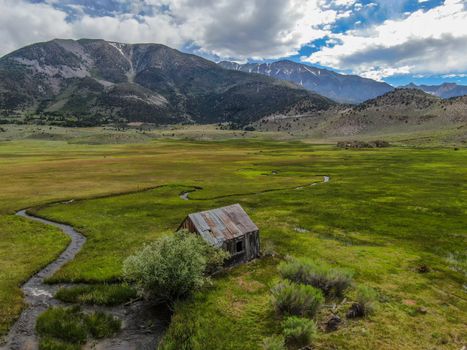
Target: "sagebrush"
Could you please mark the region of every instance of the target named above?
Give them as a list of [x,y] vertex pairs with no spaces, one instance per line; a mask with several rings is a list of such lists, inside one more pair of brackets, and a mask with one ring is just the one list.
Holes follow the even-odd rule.
[[283,322],[283,334],[285,338],[288,345],[299,347],[310,345],[315,336],[317,332],[317,328],[315,322],[312,320],[295,316],[287,317]]
[[345,293],[352,283],[352,272],[348,270],[336,268],[331,268],[325,265],[310,261],[293,258],[288,258],[287,261],[281,263],[278,268],[281,275],[284,278],[294,282],[313,286],[322,290],[325,296],[339,298],[343,297]]
[[274,335],[263,339],[262,346],[262,350],[284,350],[285,348],[285,339],[283,336],[279,335]]
[[298,284],[285,280],[276,284],[271,290],[273,301],[273,303],[277,313],[281,315],[294,315],[307,316],[311,317],[315,316],[324,300],[324,298],[321,291],[309,285]]

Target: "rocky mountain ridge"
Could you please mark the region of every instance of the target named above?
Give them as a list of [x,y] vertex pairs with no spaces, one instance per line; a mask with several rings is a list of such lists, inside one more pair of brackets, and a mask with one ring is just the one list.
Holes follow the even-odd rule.
[[296,104],[305,104],[312,109],[326,109],[335,104],[333,101],[307,91],[293,84],[258,75],[254,75],[224,69],[210,61],[194,55],[183,53],[160,44],[126,44],[93,39],[67,40],[56,39],[48,42],[30,45],[0,58],[0,114],[5,118],[36,118],[40,121],[80,125],[95,125],[110,122],[149,122],[158,124],[175,123],[206,123],[231,122],[241,125],[270,114],[292,110]]
[[333,71],[295,62],[288,60],[282,60],[277,62],[267,63],[252,63],[240,64],[233,62],[225,61],[219,62],[219,65],[225,68],[238,71],[261,74],[278,79],[292,82],[311,91],[341,103],[349,103],[356,104],[381,95],[394,89],[392,86],[386,83],[364,78],[354,75],[345,75],[337,73]]

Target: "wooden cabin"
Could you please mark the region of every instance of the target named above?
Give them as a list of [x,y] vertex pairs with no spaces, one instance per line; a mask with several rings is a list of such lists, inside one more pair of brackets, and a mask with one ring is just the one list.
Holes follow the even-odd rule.
[[228,206],[201,212],[189,214],[181,224],[178,229],[185,229],[190,232],[199,234],[203,239],[214,246],[221,248],[229,252],[232,256],[226,264],[231,265],[248,261],[259,257],[260,251],[260,245],[259,230],[244,210],[238,203]]

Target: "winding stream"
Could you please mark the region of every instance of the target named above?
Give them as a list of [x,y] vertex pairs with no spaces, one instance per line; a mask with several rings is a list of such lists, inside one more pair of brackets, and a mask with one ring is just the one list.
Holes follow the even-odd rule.
[[[323,181],[321,182],[314,182],[310,184],[296,187],[294,188],[283,188],[266,190],[252,193],[232,194],[218,197],[198,199],[196,200],[209,200],[222,198],[229,197],[239,196],[254,195],[264,193],[277,191],[281,191],[293,189],[298,190],[308,187],[317,185],[321,183],[326,183],[330,181],[330,176],[323,176]],[[202,187],[196,187],[192,189],[181,193],[180,192],[179,198],[183,200],[191,200],[193,199],[189,198],[189,194],[197,191],[202,189]]]

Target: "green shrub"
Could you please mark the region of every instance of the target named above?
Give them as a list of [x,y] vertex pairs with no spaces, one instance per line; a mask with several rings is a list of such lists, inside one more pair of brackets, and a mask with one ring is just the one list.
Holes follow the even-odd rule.
[[61,288],[56,294],[55,297],[63,302],[96,305],[104,305],[108,306],[119,305],[137,297],[136,290],[125,284],[102,284],[100,285],[88,285],[65,288]]
[[74,307],[68,308],[58,307],[49,309],[40,315],[37,320],[36,327],[36,331],[41,338],[40,345],[40,350],[67,349],[79,349],[77,345],[85,343],[88,338],[101,338],[108,337],[119,331],[121,325],[120,321],[102,312],[98,312],[87,314],[81,311],[79,307]]
[[353,274],[347,270],[337,268],[333,268],[328,271],[326,277],[326,281],[324,289],[322,289],[325,295],[333,297],[340,298],[344,297],[346,291],[348,290],[352,283],[353,278],[352,277]]
[[369,287],[361,285],[357,288],[356,295],[356,302],[352,304],[352,305],[347,313],[347,317],[349,318],[364,317],[369,315],[374,312],[376,299],[377,298],[377,294],[375,290]]
[[88,332],[87,331],[87,327],[80,309],[76,307],[70,308],[52,308],[47,310],[38,317],[36,325],[36,330],[38,335],[57,339],[72,343],[82,344],[86,341]]
[[296,283],[311,285],[322,290],[325,296],[339,298],[343,297],[347,289],[351,286],[352,280],[352,273],[346,270],[337,268],[332,268],[312,262],[291,258],[287,261],[281,263],[278,268],[282,277]]
[[273,302],[277,313],[283,315],[296,315],[313,317],[317,312],[324,300],[324,298],[321,291],[309,285],[298,284],[285,280],[275,285],[271,290],[273,298]]
[[288,345],[299,347],[310,345],[317,332],[317,328],[315,322],[309,319],[293,316],[284,320],[283,325],[283,334]]
[[204,273],[208,276],[218,271],[222,268],[224,263],[230,256],[228,252],[221,249],[216,248],[211,245],[206,243],[201,237],[195,235],[201,242],[201,246],[205,248],[202,251],[203,255],[206,257],[207,261],[206,267]]
[[129,280],[135,282],[140,292],[147,297],[156,301],[167,302],[171,307],[179,299],[189,295],[203,286],[208,279],[207,275],[220,267],[228,254],[222,250],[213,248],[204,241],[200,236],[183,232],[178,232],[174,235],[164,237],[143,248],[139,253],[126,259],[123,268],[125,277]]
[[285,348],[285,341],[284,337],[279,335],[274,335],[276,336],[271,336],[264,339],[263,340],[262,345],[262,349],[265,350],[284,350]]

